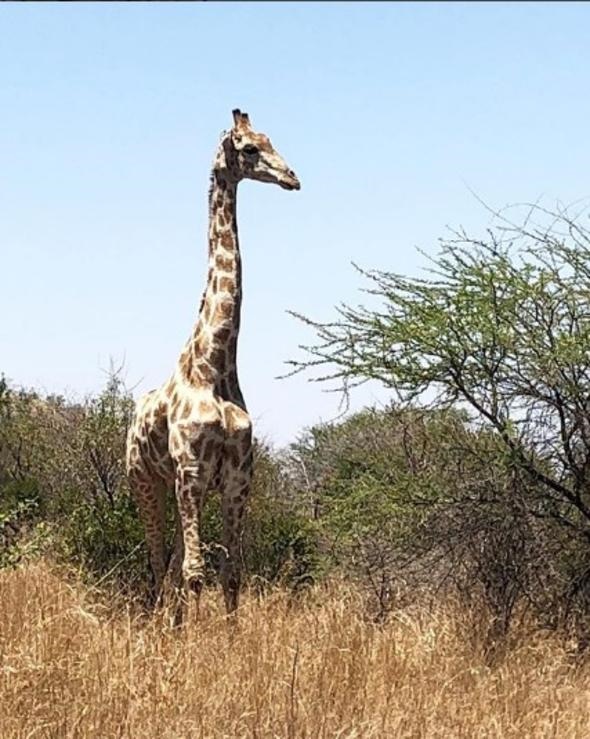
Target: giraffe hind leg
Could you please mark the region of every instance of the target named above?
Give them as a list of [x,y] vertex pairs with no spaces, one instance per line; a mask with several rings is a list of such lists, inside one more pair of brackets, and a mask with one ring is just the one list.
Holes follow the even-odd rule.
[[181,626],[184,620],[187,602],[183,592],[183,581],[182,566],[184,555],[184,546],[181,522],[178,508],[174,500],[175,528],[174,537],[171,554],[167,570],[165,581],[163,588],[163,599],[170,611],[170,622],[173,627]]
[[151,480],[147,476],[130,474],[130,486],[144,527],[145,535],[154,582],[153,601],[154,605],[160,601],[167,568],[167,557],[165,536],[166,522],[166,490],[160,482]]
[[[252,469],[251,429],[247,427],[234,435],[233,443],[235,452],[225,460],[222,472],[223,479],[222,498],[223,540],[223,556],[221,574],[222,585],[227,613],[233,614],[238,609],[243,561],[242,542],[245,509],[251,485]],[[229,463],[230,458],[234,464]]]

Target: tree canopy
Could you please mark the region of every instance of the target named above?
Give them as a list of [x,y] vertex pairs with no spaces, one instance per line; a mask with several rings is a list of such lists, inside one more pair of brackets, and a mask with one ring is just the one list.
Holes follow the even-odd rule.
[[377,380],[392,390],[401,403],[425,403],[436,408],[459,406],[470,410],[472,421],[493,430],[503,442],[515,467],[539,484],[543,494],[535,500],[535,514],[552,516],[590,540],[590,232],[582,223],[582,215],[573,216],[566,208],[551,212],[533,204],[519,222],[500,212],[483,237],[471,236],[462,228],[441,240],[439,252],[430,258],[424,277],[411,277],[384,270],[361,270],[370,284],[367,292],[378,299],[378,307],[340,305],[335,320],[323,323],[295,313],[316,332],[317,342],[303,348],[307,356],[290,362],[294,372],[313,370],[315,381],[335,381],[344,393],[363,381]]

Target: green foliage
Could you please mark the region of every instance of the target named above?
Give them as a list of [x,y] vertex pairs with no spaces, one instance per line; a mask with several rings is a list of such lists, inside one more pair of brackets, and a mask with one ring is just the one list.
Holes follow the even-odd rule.
[[323,563],[319,546],[317,530],[308,519],[294,511],[287,503],[268,494],[264,499],[254,499],[248,525],[245,532],[244,555],[247,573],[259,584],[281,584],[295,590],[312,583],[321,576]]
[[[317,332],[317,343],[306,348],[309,358],[292,362],[295,372],[314,369],[316,381],[335,381],[346,396],[353,386],[374,379],[396,392],[401,407],[415,413],[420,406],[439,413],[454,409],[470,414],[467,420],[436,432],[423,463],[411,470],[385,440],[385,475],[361,442],[357,453],[348,445],[328,487],[321,485],[325,507],[340,516],[340,528],[350,531],[362,526],[366,508],[385,524],[383,541],[412,542],[413,562],[420,559],[441,582],[453,581],[465,591],[480,590],[506,629],[516,599],[523,598],[544,609],[549,601],[538,593],[551,593],[552,611],[565,593],[575,592],[579,602],[590,599],[590,578],[573,577],[577,564],[589,562],[590,519],[590,232],[563,210],[554,214],[533,206],[520,226],[512,223],[502,214],[482,239],[460,231],[443,242],[425,277],[408,277],[387,271],[365,272],[374,306],[340,306],[336,320],[322,324],[298,315]],[[326,492],[338,501],[338,506],[325,503]],[[408,573],[399,558],[393,568]],[[401,518],[398,534],[392,524]],[[375,540],[364,535],[362,545]],[[409,502],[406,513],[399,506]]]
[[15,561],[25,546],[28,554],[41,550],[43,544],[52,554],[69,562],[95,580],[112,572],[117,581],[128,583],[145,576],[145,555],[142,551],[143,534],[127,489],[124,473],[124,452],[125,438],[133,403],[117,376],[112,376],[101,394],[82,403],[69,403],[58,397],[43,398],[31,391],[13,390],[3,383],[0,394],[0,528],[3,533],[0,556],[3,564]]
[[0,567],[7,566],[14,566],[20,562],[26,557],[42,550],[42,545],[46,538],[47,529],[40,520],[41,512],[41,500],[36,482],[32,480],[13,480],[4,483],[0,488]]
[[92,500],[75,501],[70,498],[69,515],[62,521],[57,542],[59,548],[58,552],[63,560],[72,564],[91,581],[107,582],[111,586],[115,584],[128,590],[146,586],[149,575],[147,568],[147,556],[144,541],[144,532],[137,515],[137,511],[129,495],[121,494],[111,498],[103,497]]
[[111,505],[115,506],[115,497],[125,486],[125,448],[127,432],[130,425],[134,408],[133,399],[126,393],[122,381],[114,374],[109,377],[105,390],[97,397],[90,399],[87,403],[79,431],[79,442],[83,458],[89,469],[86,474],[92,482],[90,492],[93,497],[106,496]]
[[[40,398],[35,392],[11,390],[6,384],[0,386],[0,487],[0,565],[12,564],[44,547],[54,556],[72,565],[91,582],[129,589],[146,589],[149,578],[143,528],[128,489],[124,468],[126,436],[133,410],[133,402],[119,378],[113,374],[101,393],[80,403],[68,403],[62,398]],[[279,464],[267,448],[256,445],[256,471],[243,545],[245,570],[258,584],[282,582],[294,588],[312,580],[319,571],[317,537],[306,519],[298,513],[288,498]],[[222,540],[219,498],[211,495],[204,509],[202,532],[210,580],[214,580],[218,573]],[[169,505],[169,544],[174,528],[173,505]]]
[[300,490],[300,497],[312,498],[315,517],[321,519],[324,529],[334,531],[341,545],[372,536],[383,536],[398,543],[412,532],[422,519],[424,510],[442,502],[450,496],[467,461],[464,455],[457,455],[455,444],[460,437],[466,443],[474,436],[467,428],[464,415],[453,411],[430,412],[392,407],[383,410],[369,409],[356,414],[339,424],[329,424],[312,428],[292,446],[290,464],[293,478]]
[[42,501],[36,481],[30,479],[25,480],[14,480],[5,482],[2,487],[2,496],[0,500],[0,522],[5,522],[12,519],[33,518],[39,515]]
[[[255,473],[249,501],[242,545],[242,552],[245,574],[260,588],[273,584],[282,584],[293,589],[298,589],[313,582],[322,575],[323,560],[320,552],[318,531],[304,514],[300,512],[289,497],[288,482],[279,460],[275,458],[269,449],[260,443],[255,443]],[[222,527],[219,495],[211,495],[204,509],[202,534],[207,554],[206,559],[211,575],[217,575],[221,561]]]
[[[497,434],[511,456],[512,463],[535,483],[538,495],[529,501],[538,514],[547,515],[590,538],[590,428],[588,423],[590,390],[590,233],[564,213],[550,214],[533,207],[521,227],[504,221],[484,239],[472,238],[462,231],[443,243],[440,253],[432,259],[429,279],[409,278],[383,270],[365,273],[373,285],[369,292],[382,301],[379,309],[342,307],[339,320],[325,325],[308,321],[317,331],[320,342],[308,349],[312,359],[294,363],[296,370],[325,365],[334,368],[327,376],[340,381],[345,391],[353,383],[375,378],[396,391],[406,403],[434,396],[433,407],[444,408],[454,404],[471,409],[473,420]],[[551,218],[544,226],[534,221]]]
[[254,466],[255,471],[244,540],[244,555],[247,572],[256,578],[259,583],[280,583],[296,589],[319,578],[322,572],[322,560],[319,548],[318,533],[313,525],[297,506],[297,501],[292,499],[289,479],[286,474],[280,459],[273,455],[269,448],[257,442],[255,446]]

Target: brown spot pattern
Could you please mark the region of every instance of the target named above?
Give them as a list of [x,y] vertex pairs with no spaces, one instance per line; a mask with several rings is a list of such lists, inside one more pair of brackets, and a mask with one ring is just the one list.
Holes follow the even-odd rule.
[[215,264],[217,268],[222,271],[229,272],[233,271],[234,265],[234,261],[231,257],[226,257],[218,253],[215,258]]
[[233,293],[235,287],[235,283],[232,278],[223,276],[219,281],[219,288],[221,292]]

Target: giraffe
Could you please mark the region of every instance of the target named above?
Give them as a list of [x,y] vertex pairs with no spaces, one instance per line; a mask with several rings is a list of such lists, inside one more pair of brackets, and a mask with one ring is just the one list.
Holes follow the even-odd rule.
[[[241,572],[241,538],[245,508],[252,476],[252,423],[239,385],[236,358],[242,295],[242,274],[236,215],[237,186],[241,180],[248,179],[277,184],[287,190],[300,190],[299,179],[274,149],[267,135],[253,131],[248,114],[234,109],[232,129],[223,133],[213,164],[209,194],[208,272],[206,285],[193,331],[182,351],[172,375],[160,388],[148,392],[138,403],[127,441],[126,465],[131,490],[143,522],[154,581],[156,601],[161,599],[168,575],[178,590],[182,585],[198,599],[204,582],[204,561],[200,537],[200,521],[205,497],[211,491],[220,491],[223,525],[223,555],[221,578],[227,614],[233,613],[238,607]],[[174,490],[176,530],[172,555],[168,564],[165,537],[166,498]]]

